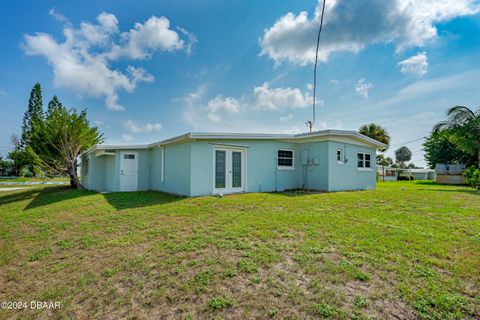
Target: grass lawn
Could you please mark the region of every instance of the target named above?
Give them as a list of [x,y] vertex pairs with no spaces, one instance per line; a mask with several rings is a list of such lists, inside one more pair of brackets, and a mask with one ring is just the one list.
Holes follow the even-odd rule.
[[390,182],[379,184],[377,191],[313,194],[259,193],[224,197],[178,198],[156,192],[98,194],[86,191],[73,191],[57,186],[39,187],[0,193],[0,301],[61,301],[60,310],[0,310],[0,318],[136,318],[203,319],[207,318],[258,319],[352,318],[451,319],[480,318],[480,193],[472,189],[421,182]]

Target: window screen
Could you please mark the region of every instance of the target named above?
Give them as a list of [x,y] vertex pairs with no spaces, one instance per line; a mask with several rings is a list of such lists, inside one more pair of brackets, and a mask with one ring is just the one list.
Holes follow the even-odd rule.
[[242,156],[241,152],[232,152],[232,187],[237,188],[241,187],[242,185],[242,180],[241,182],[242,174],[242,167],[241,169],[242,164],[242,160],[241,156]]
[[225,188],[226,186],[226,151],[216,150],[215,153],[215,188]]
[[337,162],[343,162],[342,151],[342,149],[338,149],[337,152],[337,156],[336,154],[337,160]]
[[365,154],[365,168],[371,168],[370,154]]
[[293,167],[293,151],[289,150],[278,150],[277,159],[277,165],[280,167]]
[[358,168],[371,168],[371,155],[367,153],[358,153],[357,155],[358,159],[357,164],[358,162]]

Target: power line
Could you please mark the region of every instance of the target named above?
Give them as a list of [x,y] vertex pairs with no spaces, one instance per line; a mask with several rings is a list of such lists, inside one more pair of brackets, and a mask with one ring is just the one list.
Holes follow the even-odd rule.
[[393,145],[389,146],[392,147],[400,146],[412,143],[426,138],[426,136],[423,136],[423,137],[408,141],[400,143]]
[[316,105],[316,79],[318,59],[318,55],[320,39],[321,33],[323,26],[324,13],[326,0],[323,0],[321,15],[320,24],[317,39],[316,50],[315,61],[314,70],[313,89],[313,93],[312,114],[312,121],[306,121],[309,126],[310,132],[312,132],[313,126],[315,122],[316,112],[315,103]]

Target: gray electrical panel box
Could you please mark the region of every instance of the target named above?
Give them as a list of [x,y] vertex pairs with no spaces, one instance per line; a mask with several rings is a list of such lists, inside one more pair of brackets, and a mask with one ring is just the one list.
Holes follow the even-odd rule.
[[314,165],[319,165],[320,163],[319,158],[314,158]]

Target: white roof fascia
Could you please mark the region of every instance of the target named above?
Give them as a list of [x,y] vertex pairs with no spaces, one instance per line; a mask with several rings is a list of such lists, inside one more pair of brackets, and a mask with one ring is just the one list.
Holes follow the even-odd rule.
[[296,134],[278,134],[256,133],[212,133],[192,132],[156,142],[150,144],[130,145],[97,145],[83,153],[81,155],[90,153],[95,150],[116,149],[144,149],[162,146],[170,144],[179,143],[190,140],[213,140],[217,139],[228,140],[237,140],[241,139],[250,140],[282,140],[295,143],[299,143],[304,142],[301,140],[308,140],[316,138],[324,138],[327,140],[332,140],[331,137],[340,136],[344,136],[353,138],[362,141],[367,145],[380,149],[388,148],[388,145],[382,143],[359,133],[355,131],[337,130],[325,130],[310,133]]

